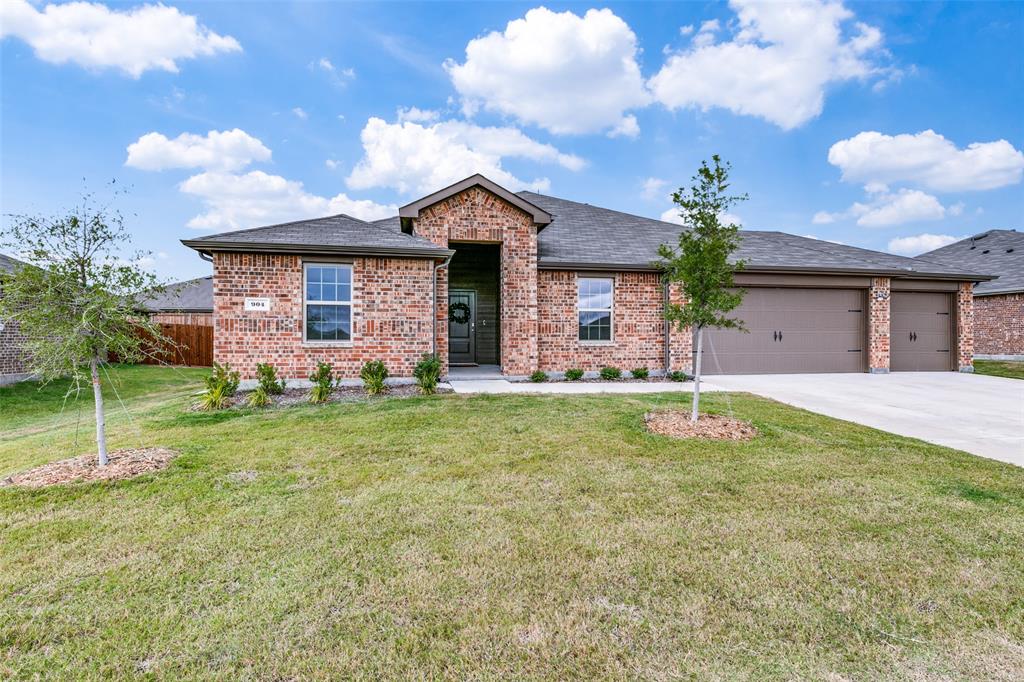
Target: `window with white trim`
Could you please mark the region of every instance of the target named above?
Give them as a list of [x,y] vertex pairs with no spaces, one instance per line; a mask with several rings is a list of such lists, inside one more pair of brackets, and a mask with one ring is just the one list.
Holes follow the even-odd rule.
[[352,266],[348,264],[314,263],[304,263],[304,337],[307,342],[347,342],[351,340],[352,298]]
[[614,282],[612,278],[579,277],[577,281],[578,285],[578,340],[583,341],[612,341],[613,294]]

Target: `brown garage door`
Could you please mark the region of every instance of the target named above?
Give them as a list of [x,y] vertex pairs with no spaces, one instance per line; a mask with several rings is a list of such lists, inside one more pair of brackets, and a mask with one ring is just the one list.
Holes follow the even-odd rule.
[[892,371],[948,371],[952,369],[952,336],[951,295],[946,293],[918,292],[893,292],[890,307],[891,322],[890,367]]
[[865,290],[847,289],[748,288],[742,304],[733,315],[743,320],[748,333],[731,330],[709,330],[704,337],[703,371],[709,374],[813,373],[830,372],[860,372],[865,370]]

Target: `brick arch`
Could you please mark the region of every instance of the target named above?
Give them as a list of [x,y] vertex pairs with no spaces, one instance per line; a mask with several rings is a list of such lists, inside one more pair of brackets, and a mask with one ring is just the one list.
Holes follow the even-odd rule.
[[[500,296],[501,300],[501,360],[503,373],[509,375],[527,375],[538,368],[537,251],[537,228],[529,214],[487,190],[476,185],[421,210],[414,222],[414,233],[447,248],[451,240],[501,244]],[[437,277],[437,348],[447,370],[448,341],[447,334],[448,274],[442,269]]]

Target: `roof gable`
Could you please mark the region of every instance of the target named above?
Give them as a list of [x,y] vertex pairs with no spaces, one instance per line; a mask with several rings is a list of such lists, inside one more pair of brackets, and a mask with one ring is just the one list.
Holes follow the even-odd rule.
[[495,195],[531,216],[535,224],[542,228],[551,222],[551,215],[541,208],[522,197],[509,191],[480,174],[476,174],[404,206],[399,209],[399,218],[417,218],[421,211],[469,189],[475,187],[480,187]]
[[990,230],[918,256],[918,259],[999,275],[997,280],[979,283],[975,288],[975,295],[988,295],[1024,291],[1024,233],[1013,230]]

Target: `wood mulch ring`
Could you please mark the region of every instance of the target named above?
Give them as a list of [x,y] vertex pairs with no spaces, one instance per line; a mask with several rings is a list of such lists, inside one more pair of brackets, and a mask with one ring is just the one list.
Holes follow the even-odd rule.
[[38,488],[68,483],[123,480],[166,468],[178,452],[165,448],[152,448],[124,449],[108,453],[108,464],[102,468],[98,464],[97,455],[93,453],[45,464],[32,469],[14,474],[0,482],[0,486],[16,486],[30,488]]
[[749,441],[759,434],[757,429],[749,422],[720,415],[700,414],[696,423],[690,422],[690,411],[662,411],[647,413],[644,418],[648,430],[657,434],[675,438],[691,438],[738,441]]

